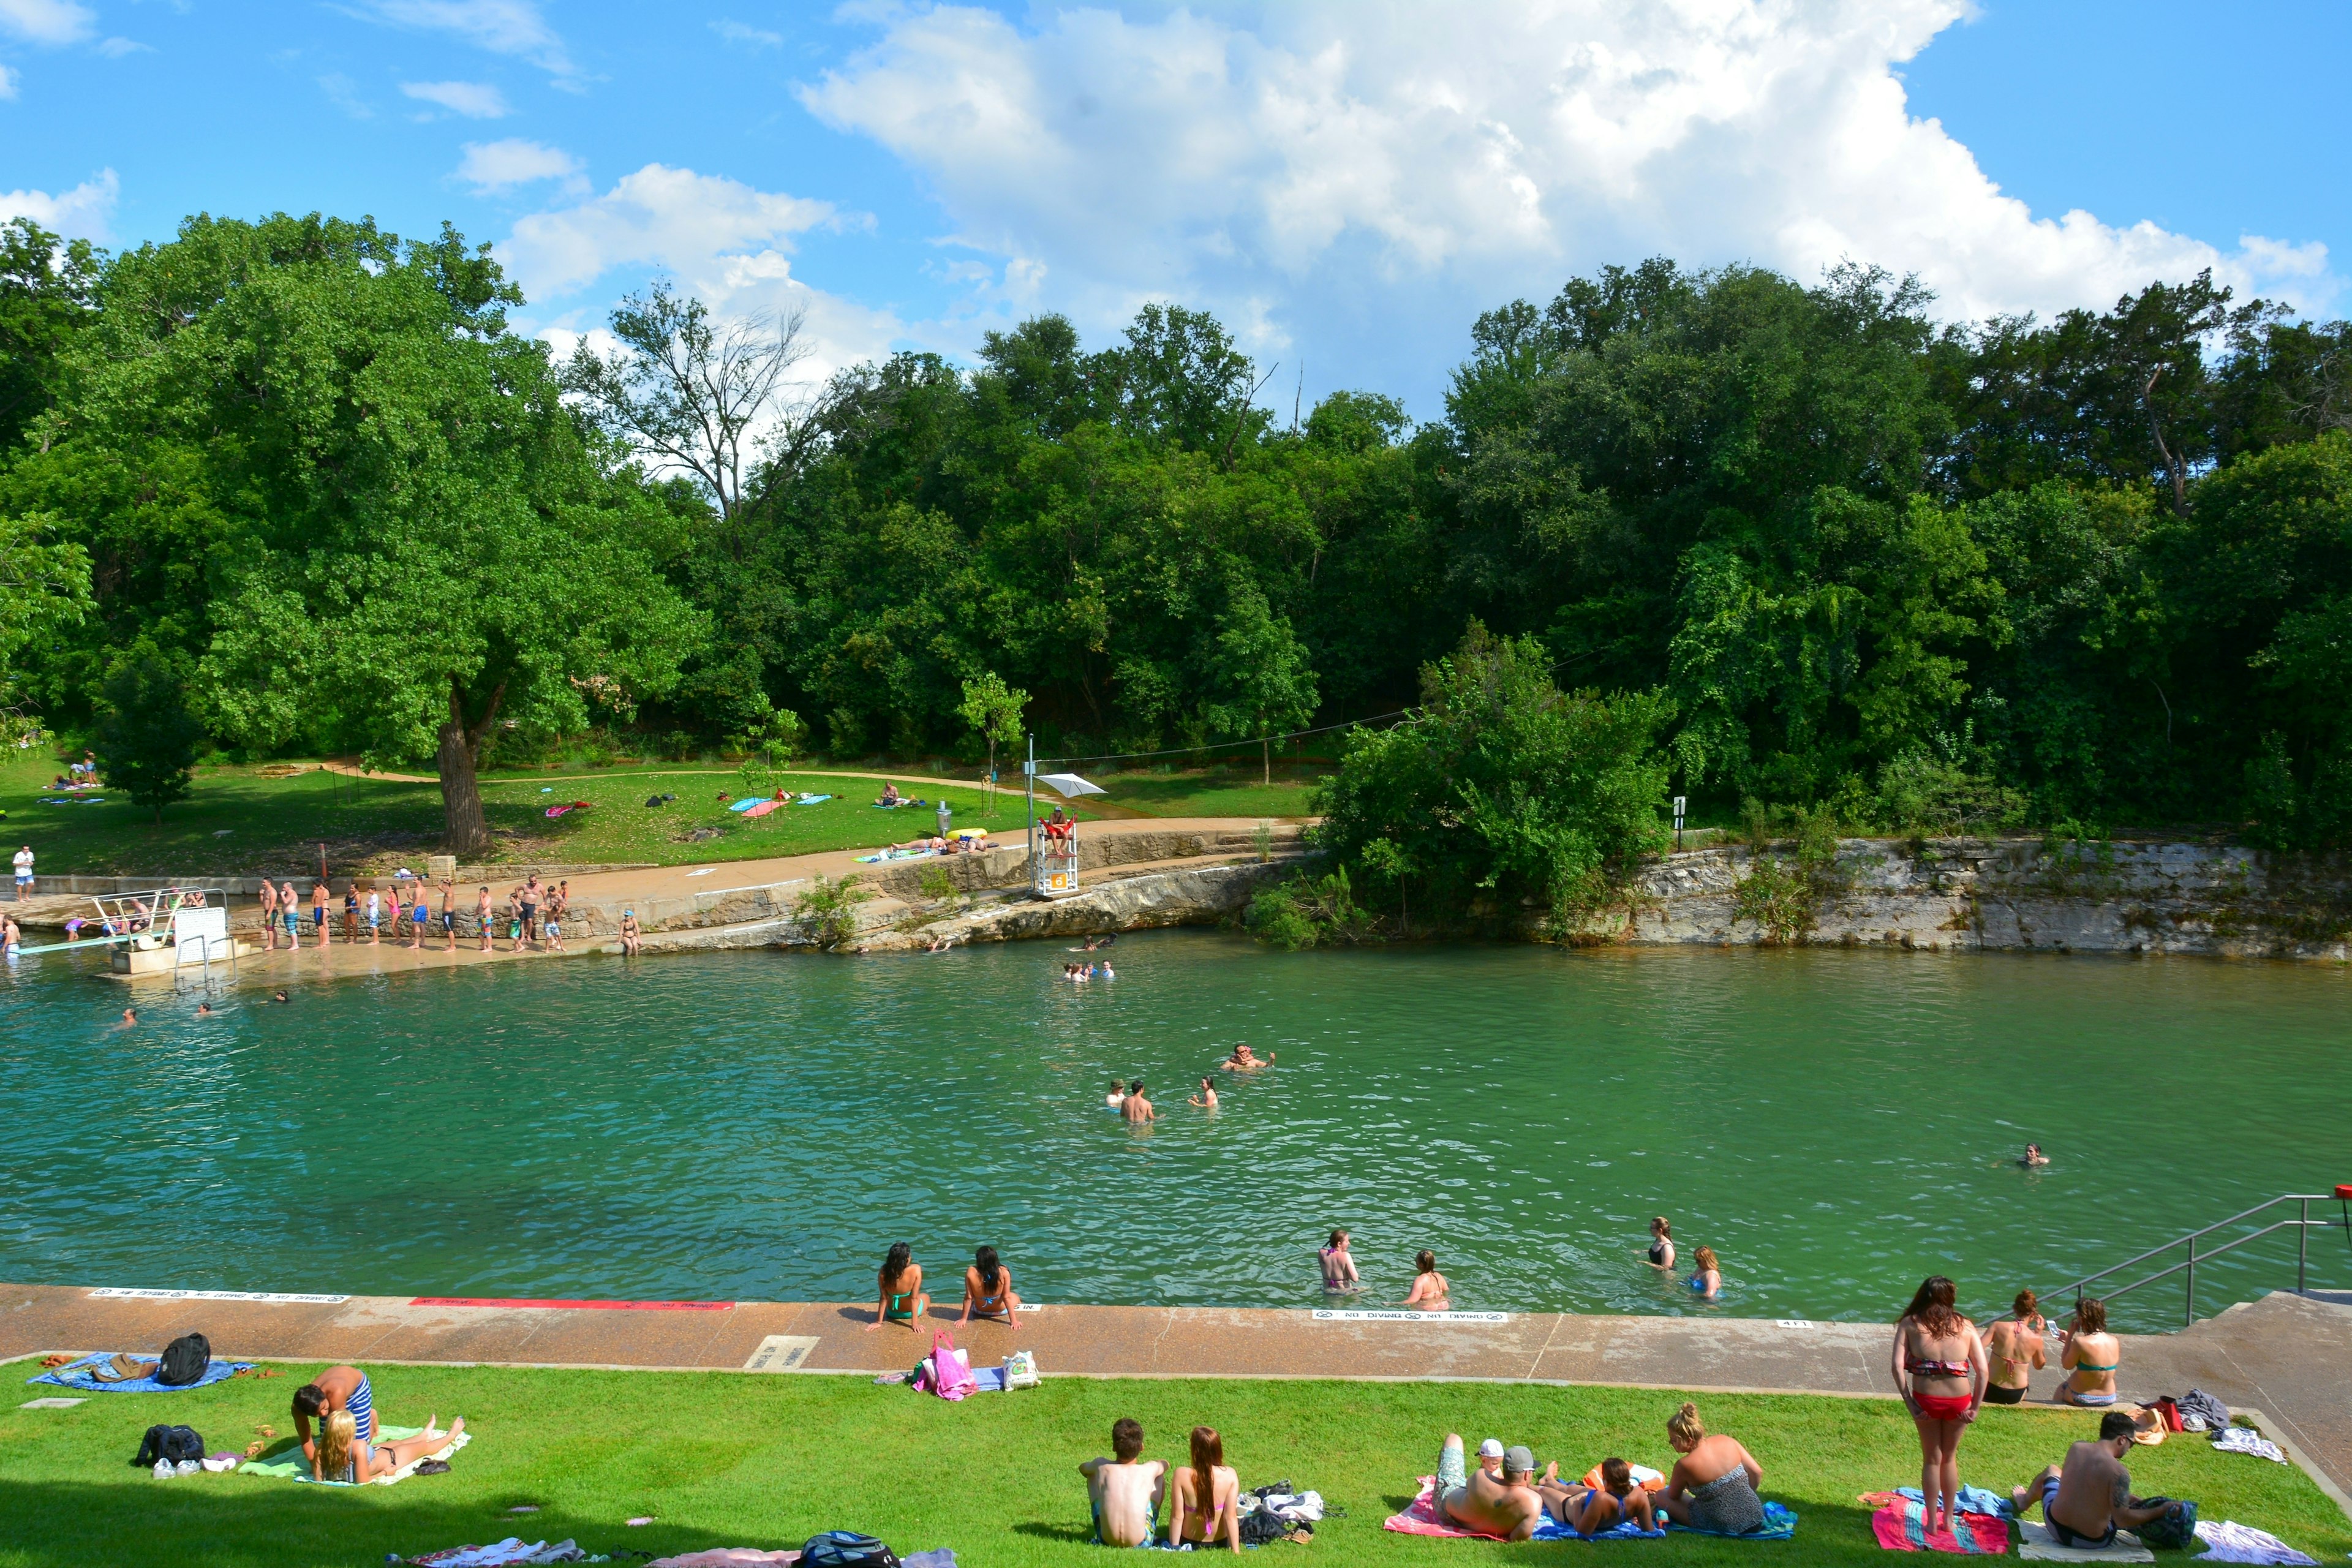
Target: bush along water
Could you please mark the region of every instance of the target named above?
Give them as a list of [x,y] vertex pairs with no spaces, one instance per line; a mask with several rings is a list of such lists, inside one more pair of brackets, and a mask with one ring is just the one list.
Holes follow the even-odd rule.
[[1423,668],[1421,705],[1389,730],[1356,733],[1313,805],[1323,819],[1312,837],[1326,862],[1259,896],[1245,919],[1251,929],[1274,943],[1293,947],[1417,934],[1517,934],[1533,915],[1547,933],[1565,937],[1624,889],[1642,859],[1664,848],[1667,764],[1657,738],[1674,706],[1656,694],[1564,692],[1552,681],[1549,655],[1536,638],[1496,637],[1475,621],[1456,651]]

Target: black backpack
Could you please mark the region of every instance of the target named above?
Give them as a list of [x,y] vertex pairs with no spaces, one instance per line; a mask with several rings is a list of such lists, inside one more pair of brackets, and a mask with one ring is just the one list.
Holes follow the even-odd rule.
[[173,1341],[164,1350],[154,1376],[157,1383],[169,1386],[186,1386],[199,1382],[208,1370],[211,1355],[208,1340],[202,1333],[191,1332]]
[[133,1468],[151,1468],[159,1458],[173,1463],[203,1459],[205,1452],[202,1437],[193,1429],[184,1426],[158,1426],[147,1428],[138,1454],[131,1462]]
[[800,1561],[803,1568],[900,1568],[900,1560],[879,1539],[849,1531],[830,1531],[810,1538],[804,1544]]

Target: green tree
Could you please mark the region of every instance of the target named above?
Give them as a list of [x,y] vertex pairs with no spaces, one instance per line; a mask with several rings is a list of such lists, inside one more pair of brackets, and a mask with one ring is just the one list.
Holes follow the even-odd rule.
[[1270,615],[1263,594],[1250,586],[1231,595],[1228,611],[1217,618],[1202,716],[1213,732],[1234,738],[1254,736],[1261,741],[1263,782],[1270,784],[1270,733],[1303,727],[1313,716],[1318,700],[1314,675],[1305,649],[1286,619]]
[[103,686],[103,705],[92,742],[100,773],[108,787],[123,791],[133,804],[152,810],[160,826],[164,806],[187,797],[204,725],[189,707],[183,673],[150,646],[131,649]]
[[1009,744],[1018,741],[1023,733],[1023,715],[1030,696],[1025,690],[1010,687],[992,669],[976,679],[967,678],[962,684],[963,700],[956,711],[972,732],[983,738],[989,749],[988,775],[989,798],[992,805],[996,774],[995,749],[999,742]]
[[59,359],[79,331],[95,317],[101,255],[84,240],[65,241],[23,216],[0,222],[0,452],[13,447],[55,398]]

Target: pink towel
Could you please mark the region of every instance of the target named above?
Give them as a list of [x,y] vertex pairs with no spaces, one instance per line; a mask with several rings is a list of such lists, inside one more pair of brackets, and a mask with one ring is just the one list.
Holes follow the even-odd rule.
[[776,800],[767,800],[750,807],[743,815],[748,817],[754,818],[761,817],[772,812],[785,803]]
[[1496,1540],[1500,1537],[1441,1522],[1436,1518],[1434,1504],[1434,1477],[1421,1477],[1419,1494],[1406,1510],[1385,1520],[1382,1529],[1413,1535]]
[[1895,1500],[1878,1509],[1872,1516],[1872,1530],[1882,1549],[1907,1552],[1927,1550],[1964,1554],[2005,1554],[2010,1544],[2007,1521],[1992,1516],[1965,1513],[1959,1515],[1960,1536],[1947,1528],[1931,1533],[1925,1531],[1924,1504],[1907,1500]]

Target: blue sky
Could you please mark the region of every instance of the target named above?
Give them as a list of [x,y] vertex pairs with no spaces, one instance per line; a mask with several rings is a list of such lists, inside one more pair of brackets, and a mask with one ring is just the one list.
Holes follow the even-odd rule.
[[1810,278],[1843,257],[1923,275],[1956,315],[2107,303],[2126,289],[2211,266],[2235,286],[2334,312],[2348,246],[2342,60],[2352,57],[2352,7],[2338,5],[1855,0],[1759,6],[1722,0],[1438,6],[1337,0],[1177,6],[624,5],[530,0],[344,0],[335,5],[151,0],[0,0],[0,205],[119,247],[165,237],[186,212],[335,211],[425,234],[444,219],[497,245],[532,298],[524,321],[562,344],[657,269],[735,312],[804,308],[821,368],[909,346],[966,356],[987,328],[1056,308],[1099,342],[1150,298],[1215,309],[1283,387],[1382,389],[1432,418],[1476,312],[1611,260],[1757,261]]

